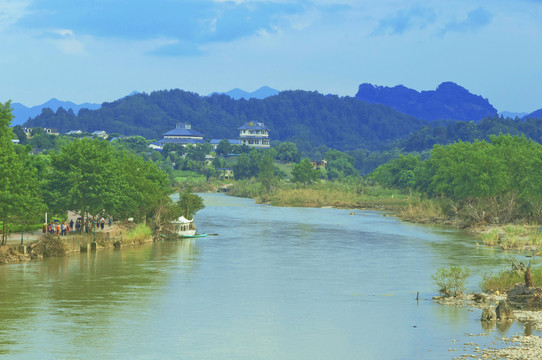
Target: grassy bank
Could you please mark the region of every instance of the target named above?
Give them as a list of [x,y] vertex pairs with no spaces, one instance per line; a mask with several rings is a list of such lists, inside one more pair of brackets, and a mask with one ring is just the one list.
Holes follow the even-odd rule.
[[486,227],[486,229],[480,229],[480,240],[485,245],[499,247],[505,250],[530,250],[540,252],[542,245],[542,232],[539,225],[519,225],[509,224],[507,225]]
[[152,236],[152,231],[150,227],[146,225],[142,224],[138,224],[133,228],[126,231],[121,234],[122,241],[129,244],[138,243],[142,243],[148,241]]
[[534,254],[542,254],[542,228],[537,224],[523,225],[500,224],[488,226],[485,221],[476,222],[469,212],[458,210],[458,206],[448,199],[426,198],[415,192],[406,193],[400,190],[386,188],[359,180],[340,182],[323,181],[312,185],[304,186],[287,182],[277,182],[273,188],[268,191],[255,179],[234,182],[229,195],[256,199],[259,203],[267,203],[275,206],[298,207],[330,207],[360,209],[370,209],[391,211],[404,220],[420,223],[429,223],[449,225],[468,230],[480,239],[481,243],[488,246],[499,247],[505,250],[532,250]]
[[382,187],[378,185],[369,185],[362,181],[338,182],[325,181],[307,186],[303,186],[291,183],[282,182],[277,184],[273,191],[266,191],[257,180],[252,179],[235,182],[231,189],[230,194],[234,196],[253,198],[262,203],[268,203],[275,206],[296,207],[330,207],[360,209],[369,209],[393,211],[404,219],[419,222],[444,222],[447,218],[440,205],[439,201],[430,199],[421,199],[420,195],[415,193],[407,194],[401,191]]

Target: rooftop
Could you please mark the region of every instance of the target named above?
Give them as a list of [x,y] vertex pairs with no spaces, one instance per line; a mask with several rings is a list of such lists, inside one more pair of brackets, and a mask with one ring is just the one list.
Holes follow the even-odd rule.
[[168,143],[177,144],[199,144],[204,143],[206,142],[202,139],[178,138],[180,139],[172,138],[166,138],[159,140],[154,143],[155,144],[163,145]]
[[239,128],[237,129],[242,130],[270,130],[261,122],[254,122],[250,121],[250,122],[245,123]]
[[174,129],[169,131],[165,133],[164,132],[164,137],[169,136],[178,136],[199,137],[203,137],[203,134],[191,129],[181,128],[176,128]]

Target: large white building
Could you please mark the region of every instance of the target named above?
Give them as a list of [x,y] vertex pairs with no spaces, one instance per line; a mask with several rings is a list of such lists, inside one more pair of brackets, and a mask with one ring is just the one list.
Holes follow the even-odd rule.
[[239,129],[240,132],[239,137],[239,141],[242,145],[244,144],[250,147],[259,148],[270,148],[269,129],[261,122],[251,122],[244,123]]

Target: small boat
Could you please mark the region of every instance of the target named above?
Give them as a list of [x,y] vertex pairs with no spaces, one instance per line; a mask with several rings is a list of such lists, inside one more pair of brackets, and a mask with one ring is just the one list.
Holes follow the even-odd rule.
[[193,236],[196,234],[196,230],[194,225],[193,224],[193,220],[190,220],[186,219],[183,215],[176,220],[172,222],[176,227],[176,233],[181,236],[185,237],[189,236]]
[[195,238],[206,237],[207,235],[205,232],[204,234],[200,234],[188,235],[181,235],[185,238]]

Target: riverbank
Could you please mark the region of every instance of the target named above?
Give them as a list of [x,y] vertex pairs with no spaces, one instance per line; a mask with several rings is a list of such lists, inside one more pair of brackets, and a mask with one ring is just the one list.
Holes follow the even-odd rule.
[[329,207],[353,209],[363,209],[389,212],[405,221],[421,224],[430,224],[450,227],[466,231],[474,235],[481,244],[506,250],[526,251],[533,255],[542,255],[542,226],[535,224],[488,224],[484,222],[467,221],[459,216],[452,202],[441,199],[427,199],[416,193],[408,194],[397,190],[384,188],[378,185],[369,185],[354,182],[350,183],[324,182],[303,187],[290,184],[281,186],[271,192],[263,191],[262,186],[256,181],[250,180],[236,181],[229,189],[228,194],[239,197],[253,198],[258,202],[283,207]]
[[11,236],[8,244],[0,246],[0,264],[8,264],[41,259],[48,257],[61,257],[88,251],[94,251],[109,248],[119,248],[129,246],[133,246],[153,241],[151,230],[148,226],[141,224],[137,225],[128,223],[129,224],[116,224],[110,227],[106,226],[104,229],[98,228],[93,232],[86,234],[72,233],[68,235],[62,236],[46,233],[32,233],[28,235],[25,242],[21,246],[17,239],[17,234]]

